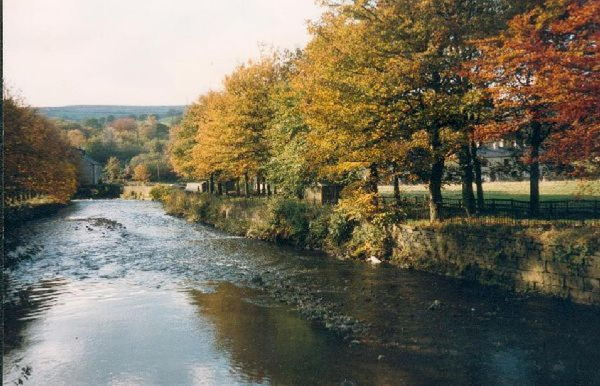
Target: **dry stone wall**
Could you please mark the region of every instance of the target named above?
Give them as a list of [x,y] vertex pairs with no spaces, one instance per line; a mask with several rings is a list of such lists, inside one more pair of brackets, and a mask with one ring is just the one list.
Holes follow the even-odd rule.
[[450,225],[437,227],[425,226],[421,227],[397,226],[394,230],[394,247],[392,257],[393,263],[403,266],[500,286],[520,292],[534,292],[568,299],[578,303],[600,305],[600,238],[598,229],[586,229],[565,231],[521,229],[495,226],[473,226]]

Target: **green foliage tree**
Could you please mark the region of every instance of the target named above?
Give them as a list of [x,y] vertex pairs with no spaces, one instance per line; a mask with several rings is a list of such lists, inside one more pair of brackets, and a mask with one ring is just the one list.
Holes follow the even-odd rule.
[[270,158],[265,167],[268,180],[272,181],[278,188],[279,193],[285,196],[302,198],[305,187],[314,180],[314,174],[309,167],[309,163],[306,157],[307,151],[307,135],[310,129],[305,122],[299,107],[300,101],[300,95],[291,87],[290,80],[297,75],[297,63],[301,52],[287,52],[280,56],[276,64],[277,79],[272,88],[269,99],[273,115],[266,131],[266,139],[271,149]]

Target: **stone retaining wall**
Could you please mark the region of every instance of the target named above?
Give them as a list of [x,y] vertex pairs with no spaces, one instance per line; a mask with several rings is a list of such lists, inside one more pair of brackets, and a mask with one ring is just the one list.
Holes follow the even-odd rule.
[[558,231],[506,228],[495,226],[471,226],[449,225],[440,227],[422,227],[400,226],[394,228],[394,245],[392,262],[399,265],[480,282],[484,284],[493,284],[521,292],[534,292],[569,299],[578,303],[600,305],[600,232],[596,229],[569,230],[562,233]]

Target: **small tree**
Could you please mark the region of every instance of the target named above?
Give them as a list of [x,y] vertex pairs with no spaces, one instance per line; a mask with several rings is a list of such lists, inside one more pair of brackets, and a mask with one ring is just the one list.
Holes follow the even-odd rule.
[[149,169],[146,165],[142,163],[143,164],[139,164],[134,168],[133,179],[136,181],[144,182],[148,182],[150,179],[151,174]]
[[119,160],[115,157],[114,156],[110,157],[104,169],[104,171],[107,181],[111,183],[117,181],[120,175],[120,171],[121,169]]

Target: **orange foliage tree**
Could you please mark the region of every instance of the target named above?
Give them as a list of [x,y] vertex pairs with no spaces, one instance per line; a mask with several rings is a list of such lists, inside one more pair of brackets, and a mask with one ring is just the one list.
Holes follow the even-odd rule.
[[4,119],[4,183],[6,192],[33,194],[48,196],[59,202],[67,202],[75,191],[77,186],[76,177],[75,154],[70,147],[68,141],[51,121],[40,115],[33,109],[10,96],[5,96],[3,101]]

